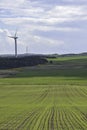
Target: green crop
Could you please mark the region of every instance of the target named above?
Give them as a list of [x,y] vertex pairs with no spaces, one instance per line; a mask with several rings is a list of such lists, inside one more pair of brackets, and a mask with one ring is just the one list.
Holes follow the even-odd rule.
[[[8,78],[0,78],[0,130],[87,130],[87,71],[86,67],[83,67],[82,64],[81,59],[80,61],[81,63],[78,68],[74,67],[69,68],[66,66],[65,68],[63,62],[61,66],[58,66],[58,64],[59,63],[50,65],[50,64],[33,67],[30,67],[19,69],[19,72],[15,75]],[[72,63],[79,62],[74,60]],[[84,61],[84,62],[86,66],[86,61]],[[68,60],[67,63],[68,65]]]

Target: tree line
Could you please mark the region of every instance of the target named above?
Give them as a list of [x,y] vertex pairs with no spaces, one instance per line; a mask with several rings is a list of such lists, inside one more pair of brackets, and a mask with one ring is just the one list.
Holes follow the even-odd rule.
[[0,69],[16,68],[20,67],[29,66],[34,66],[40,64],[46,64],[47,62],[47,61],[44,57],[38,56],[25,56],[23,57],[0,57]]

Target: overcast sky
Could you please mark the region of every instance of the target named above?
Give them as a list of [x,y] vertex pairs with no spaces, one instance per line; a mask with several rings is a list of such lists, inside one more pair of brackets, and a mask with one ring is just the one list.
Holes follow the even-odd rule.
[[14,40],[9,38],[8,36],[12,35],[13,36],[14,35],[16,30],[19,30],[17,31],[18,39],[18,53],[25,53],[26,51],[26,46],[29,53],[59,53],[57,54],[66,53],[73,53],[86,52],[87,50],[87,0],[0,0],[0,54],[13,54],[14,52]]

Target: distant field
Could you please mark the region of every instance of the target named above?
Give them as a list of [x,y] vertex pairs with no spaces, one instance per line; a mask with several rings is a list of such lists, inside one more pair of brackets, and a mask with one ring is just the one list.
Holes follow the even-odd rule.
[[[86,65],[87,59],[84,59],[80,57],[79,60],[73,59],[73,61],[70,58],[69,60],[62,59],[59,63],[60,60],[56,59],[50,59],[54,62],[52,64],[42,65],[37,66],[33,67],[29,67],[17,69],[15,75],[8,75],[9,78],[1,78],[0,81],[0,130],[87,130],[87,70]],[[56,64],[53,60],[57,60]],[[70,60],[73,62],[70,64]]]
[[79,56],[64,56],[66,57],[62,56],[64,57],[60,56],[56,58],[47,58],[48,60],[59,61],[66,61],[71,60],[69,61],[74,60],[87,60],[87,56],[81,56],[77,55]]

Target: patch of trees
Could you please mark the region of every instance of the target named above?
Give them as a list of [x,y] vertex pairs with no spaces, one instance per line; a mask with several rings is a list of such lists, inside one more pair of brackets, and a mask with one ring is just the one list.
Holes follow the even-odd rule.
[[16,57],[18,58],[12,57],[0,57],[0,69],[16,68],[20,67],[29,66],[34,66],[40,64],[46,64],[48,62],[45,58],[38,56],[25,56],[23,57]]

